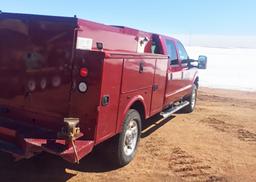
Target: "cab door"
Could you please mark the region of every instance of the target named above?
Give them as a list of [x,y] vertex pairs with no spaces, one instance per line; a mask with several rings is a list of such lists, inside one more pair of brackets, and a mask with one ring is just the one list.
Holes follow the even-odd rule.
[[173,40],[166,39],[165,42],[166,48],[169,58],[169,62],[168,67],[166,90],[165,101],[165,105],[171,104],[172,103],[180,99],[181,95],[180,91],[181,91],[183,86],[182,83],[182,70],[181,63],[178,57],[178,53],[177,53],[175,41]]
[[157,59],[156,61],[155,68],[154,79],[152,89],[152,95],[151,106],[151,110],[150,115],[153,115],[159,112],[163,109],[164,96],[165,92],[166,75],[168,64],[168,60],[166,59]]
[[184,47],[181,42],[177,41],[176,45],[177,47],[178,54],[179,60],[181,63],[182,73],[182,77],[181,84],[182,88],[181,89],[182,95],[189,95],[192,91],[192,86],[194,75],[196,74],[197,70],[196,68],[193,68],[189,66],[189,57]]

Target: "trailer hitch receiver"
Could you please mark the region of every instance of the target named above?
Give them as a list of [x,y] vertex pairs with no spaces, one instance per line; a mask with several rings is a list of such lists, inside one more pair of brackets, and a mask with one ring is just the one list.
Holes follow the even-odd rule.
[[79,137],[80,132],[80,128],[78,126],[79,122],[79,118],[64,118],[64,122],[65,126],[60,130],[62,131],[58,133],[58,135],[60,138],[64,138],[66,140],[66,144],[69,145],[71,144],[74,151],[75,159],[76,157],[76,162],[79,163],[79,159],[75,143],[76,138]]
[[67,139],[75,139],[80,133],[80,129],[77,125],[79,124],[79,119],[77,118],[64,118],[64,122],[65,126],[62,129],[60,133],[60,137],[63,137]]

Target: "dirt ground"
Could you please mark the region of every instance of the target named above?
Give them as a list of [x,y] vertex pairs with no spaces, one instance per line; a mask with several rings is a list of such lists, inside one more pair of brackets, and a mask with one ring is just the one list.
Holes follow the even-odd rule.
[[102,154],[102,150],[97,150],[82,160],[80,165],[72,165],[54,156],[47,154],[42,154],[28,160],[14,162],[8,154],[0,152],[0,181],[22,181],[26,182],[31,181],[35,182],[46,181],[68,181],[72,182],[91,181],[256,181],[256,93],[203,88],[201,88],[199,93],[196,111],[191,114],[177,114],[170,118],[162,120],[157,116],[147,122],[142,133],[142,137],[136,157],[132,163],[125,167],[117,169],[113,167],[109,161]]

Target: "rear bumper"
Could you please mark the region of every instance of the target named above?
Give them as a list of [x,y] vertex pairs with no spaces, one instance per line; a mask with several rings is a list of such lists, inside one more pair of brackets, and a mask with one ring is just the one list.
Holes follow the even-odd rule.
[[65,160],[72,163],[76,163],[77,162],[86,155],[91,152],[94,146],[94,140],[85,140],[79,139],[84,135],[82,134],[74,141],[74,145],[76,149],[77,153],[77,157],[76,158],[74,147],[72,147],[68,141],[63,139],[58,139],[57,134],[51,131],[45,130],[41,128],[37,128],[29,126],[22,125],[9,120],[3,119],[5,118],[0,118],[0,150],[12,154],[16,160],[31,158],[35,155],[44,151],[61,157]]

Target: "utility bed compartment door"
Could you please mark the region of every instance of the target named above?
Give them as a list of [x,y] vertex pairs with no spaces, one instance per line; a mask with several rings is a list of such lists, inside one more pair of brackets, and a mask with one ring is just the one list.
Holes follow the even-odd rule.
[[129,59],[125,59],[124,62],[124,67],[122,83],[122,93],[125,93],[138,90],[141,89],[146,89],[144,88],[152,87],[154,74],[155,61],[157,60],[153,59]]
[[49,126],[53,127],[56,122],[63,122],[63,118],[68,114],[69,100],[71,85],[71,62],[73,38],[76,20],[63,18],[58,19],[45,16],[5,14],[0,14],[0,88],[0,109],[10,110],[9,114],[5,117],[10,117],[15,119],[29,121],[40,124],[46,125],[47,121],[51,123]]

